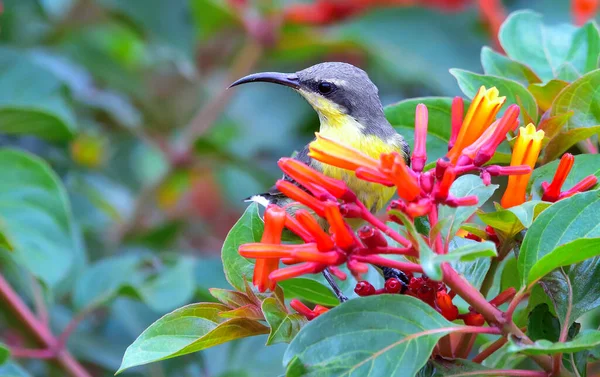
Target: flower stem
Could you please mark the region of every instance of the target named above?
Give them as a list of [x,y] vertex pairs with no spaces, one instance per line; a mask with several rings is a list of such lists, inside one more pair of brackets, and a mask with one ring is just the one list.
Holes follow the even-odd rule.
[[59,343],[47,326],[37,319],[31,310],[26,305],[0,273],[0,299],[12,313],[34,337],[41,345],[52,351],[55,355],[56,362],[72,377],[92,377],[67,350],[58,347]]
[[400,244],[405,247],[411,246],[411,242],[406,239],[386,225],[383,221],[380,220],[374,215],[365,207],[363,203],[358,200],[354,203],[359,206],[362,212],[362,219],[366,221]]
[[497,351],[508,342],[507,338],[503,337],[494,342],[478,354],[471,360],[476,363],[480,363],[482,362],[488,357]]
[[329,269],[325,269],[322,273],[324,277],[331,287],[334,293],[340,302],[341,303],[342,303],[348,300],[348,299],[343,293],[333,278],[333,277],[330,272]]

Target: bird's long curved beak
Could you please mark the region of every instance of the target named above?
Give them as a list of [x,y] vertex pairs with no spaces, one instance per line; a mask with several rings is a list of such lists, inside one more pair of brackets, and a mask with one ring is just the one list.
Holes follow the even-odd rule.
[[296,89],[300,89],[300,84],[298,76],[295,74],[272,72],[263,72],[249,75],[242,78],[238,80],[231,84],[229,88],[243,84],[247,83],[256,82],[266,82],[273,83],[290,87]]

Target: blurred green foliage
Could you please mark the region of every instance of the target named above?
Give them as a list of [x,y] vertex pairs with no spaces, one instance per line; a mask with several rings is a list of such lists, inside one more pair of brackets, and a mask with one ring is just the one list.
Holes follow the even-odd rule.
[[[263,22],[295,1],[252,1],[245,13],[239,13],[226,0],[5,0],[0,18],[0,168],[3,174],[0,186],[0,229],[13,237],[0,239],[2,273],[31,307],[47,307],[51,327],[58,335],[79,312],[87,314],[69,339],[68,349],[97,376],[111,376],[118,368],[126,347],[159,316],[187,303],[211,300],[208,287],[227,287],[218,253],[226,234],[246,206],[241,199],[269,187],[278,176],[275,161],[304,145],[316,130],[317,120],[309,106],[291,91],[267,85],[224,91],[231,81],[249,72],[264,70],[295,71],[324,60],[345,60],[364,67],[378,86],[385,105],[410,97],[455,95],[461,91],[447,69],[454,67],[481,73],[479,61],[481,46],[491,43],[473,6],[455,14],[420,8],[396,8],[375,10],[335,25],[320,27]],[[272,376],[282,373],[284,345],[265,347],[267,335],[221,345],[180,359],[125,371],[124,376]],[[59,376],[64,373],[49,363],[10,359],[0,367],[0,376]],[[512,1],[505,1],[511,11],[526,6],[544,14],[548,22],[568,21],[568,1]],[[35,343],[18,330],[9,314],[0,318],[0,340],[34,348]],[[253,29],[261,19],[267,31]],[[517,68],[515,74],[527,81],[527,75]],[[5,359],[5,348],[0,346],[0,359]]]

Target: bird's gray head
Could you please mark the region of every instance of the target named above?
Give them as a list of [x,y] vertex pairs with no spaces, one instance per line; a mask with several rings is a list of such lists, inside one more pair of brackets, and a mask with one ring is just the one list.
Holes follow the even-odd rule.
[[342,122],[344,116],[350,116],[366,127],[367,131],[374,131],[373,128],[389,127],[384,115],[377,88],[371,81],[364,71],[350,64],[338,62],[327,62],[318,64],[297,72],[289,74],[274,72],[266,72],[249,75],[234,82],[231,86],[252,82],[270,82],[294,88],[315,108],[321,118],[325,118],[329,123]]

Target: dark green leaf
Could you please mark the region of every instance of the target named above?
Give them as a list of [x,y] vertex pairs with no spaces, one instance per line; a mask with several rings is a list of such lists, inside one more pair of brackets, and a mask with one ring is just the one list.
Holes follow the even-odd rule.
[[339,304],[339,302],[337,298],[329,288],[314,280],[303,278],[295,278],[293,279],[285,280],[279,283],[279,285],[284,291],[286,298],[290,299],[293,298],[297,298],[325,306],[335,306]]
[[262,236],[264,228],[264,224],[259,215],[257,203],[252,203],[246,210],[230,231],[225,239],[221,253],[225,275],[230,284],[237,289],[243,291],[245,287],[244,279],[249,279],[253,276],[254,262],[247,259],[239,255],[238,250],[241,245],[246,243],[259,242]]
[[[491,259],[489,258],[478,258],[472,261],[467,261],[455,260],[450,263],[454,269],[468,281],[472,285],[478,289],[480,289],[485,278],[486,274],[490,267]],[[470,244],[475,241],[470,240],[459,237],[455,237],[451,240],[450,247],[451,253],[456,249]]]
[[450,72],[455,77],[462,92],[467,96],[473,98],[481,86],[484,86],[488,89],[493,86],[497,88],[500,96],[506,96],[506,101],[499,113],[500,116],[508,106],[512,104],[518,104],[521,108],[520,118],[523,125],[527,120],[526,114],[536,122],[538,118],[538,107],[532,94],[522,85],[515,81],[495,76],[480,75],[475,73],[459,69],[451,69]]
[[294,338],[300,330],[307,322],[306,318],[300,314],[289,314],[286,309],[282,307],[280,303],[274,298],[266,298],[262,304],[262,309],[264,316],[270,327],[270,334],[267,341],[267,345],[270,345],[278,343],[288,343],[294,339]]
[[284,363],[289,365],[287,375],[320,376],[340,376],[349,374],[366,375],[375,371],[380,375],[390,377],[413,376],[429,359],[432,349],[440,338],[455,329],[460,328],[446,320],[428,305],[417,299],[403,295],[378,295],[348,301],[311,321],[300,332],[288,347],[284,357]]
[[595,257],[571,266],[566,266],[544,277],[540,282],[544,289],[551,299],[560,321],[564,324],[568,314],[569,316],[568,326],[579,318],[584,314],[600,306],[600,257]]
[[527,66],[494,51],[486,46],[481,49],[481,61],[485,75],[492,76],[499,76],[516,81],[526,87],[530,84],[542,82],[533,71]]
[[597,220],[600,209],[600,194],[596,191],[582,193],[560,201],[548,208],[540,215],[529,229],[526,235],[521,248],[518,262],[519,270],[523,285],[529,285],[542,277],[556,268],[570,264],[577,263],[600,253],[600,227]]
[[529,345],[512,342],[508,351],[524,353],[530,355],[551,355],[559,353],[572,353],[591,349],[600,345],[600,331],[594,330],[586,330],[571,340],[566,342],[553,342],[546,340],[539,340],[534,343]]
[[547,81],[557,76],[563,64],[568,63],[577,71],[585,73],[597,68],[597,58],[600,53],[600,37],[593,21],[578,29],[570,25],[560,25],[549,27],[543,24],[541,15],[530,11],[519,11],[511,14],[502,26],[499,33],[499,39],[508,56],[531,67],[543,81]]
[[561,326],[559,320],[551,312],[547,304],[538,304],[529,314],[527,330],[527,335],[532,341],[545,340],[555,342],[553,341],[558,341],[561,330]]
[[0,154],[0,170],[2,174],[0,185],[0,232],[14,251],[8,253],[19,264],[25,267],[49,286],[53,286],[66,276],[71,267],[78,245],[74,236],[75,232],[71,216],[71,209],[66,192],[59,178],[44,161],[35,156],[15,150],[1,149]]
[[0,365],[2,365],[7,362],[7,361],[10,357],[10,351],[8,347],[2,343],[0,343]]
[[486,213],[478,213],[478,217],[486,224],[492,227],[497,231],[501,232],[504,238],[512,238],[522,230],[530,227],[536,217],[552,203],[532,200],[517,206],[506,209],[499,208],[498,211]]
[[[428,128],[427,147],[428,161],[432,162],[446,155],[448,151],[448,142],[450,137],[451,123],[451,108],[452,98],[442,97],[425,97],[406,100],[385,107],[385,113],[387,118],[390,123],[405,139],[413,148],[414,144],[414,134],[415,112],[416,106],[421,103],[425,104],[428,109]],[[469,101],[465,101],[464,110],[468,110]]]
[[207,303],[189,305],[174,311],[164,316],[155,322],[149,327],[127,348],[121,365],[117,373],[132,367],[179,356],[195,352],[236,339],[268,333],[269,329],[258,322],[241,318],[225,320],[219,316],[219,312],[226,311],[227,307],[221,304]]

